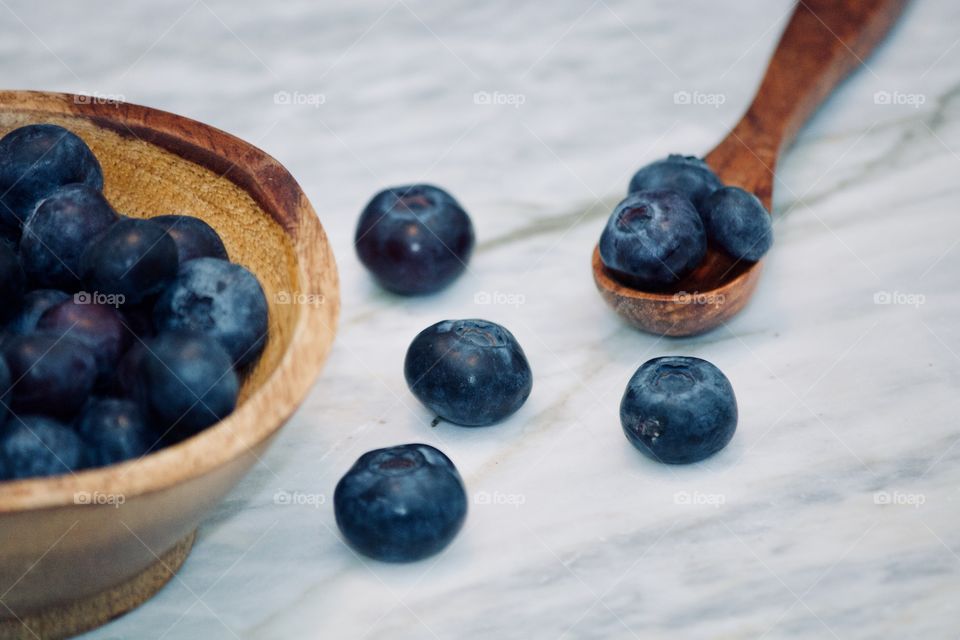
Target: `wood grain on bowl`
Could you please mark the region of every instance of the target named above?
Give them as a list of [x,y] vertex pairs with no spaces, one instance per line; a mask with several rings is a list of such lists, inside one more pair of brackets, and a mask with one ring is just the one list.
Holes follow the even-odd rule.
[[[0,134],[29,123],[50,122],[67,128],[86,140],[103,166],[107,199],[123,214],[146,217],[171,213],[189,214],[205,220],[221,234],[232,260],[252,270],[263,285],[269,305],[269,335],[262,358],[246,375],[237,409],[227,419],[188,440],[136,461],[66,476],[0,483],[0,594],[0,618],[20,618],[28,624],[0,624],[0,637],[34,637],[28,621],[44,620],[44,637],[61,637],[101,623],[111,589],[126,593],[125,606],[108,614],[113,617],[138,602],[128,594],[139,573],[155,573],[158,560],[192,535],[201,519],[260,458],[271,439],[303,399],[320,370],[332,344],[339,308],[339,293],[335,261],[323,229],[300,187],[280,164],[260,150],[220,130],[169,113],[130,104],[89,101],[68,94],[0,91]],[[139,601],[150,595],[157,581],[145,580],[139,589]]]

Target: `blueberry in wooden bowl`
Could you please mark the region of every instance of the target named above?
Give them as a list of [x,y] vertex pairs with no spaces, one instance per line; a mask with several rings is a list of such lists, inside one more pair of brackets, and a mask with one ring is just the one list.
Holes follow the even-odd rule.
[[334,337],[339,306],[337,267],[323,228],[299,185],[277,161],[236,137],[190,119],[137,105],[89,100],[68,94],[19,91],[0,92],[0,135],[29,124],[45,123],[65,128],[89,146],[102,168],[104,195],[116,212],[136,219],[162,215],[190,215],[201,219],[219,234],[231,261],[251,271],[262,286],[268,306],[268,333],[258,360],[242,368],[237,406],[225,419],[183,440],[139,458],[117,464],[46,477],[0,481],[0,591],[4,591],[0,637],[68,637],[104,623],[145,601],[170,579],[189,553],[198,523],[261,457],[275,434],[305,396],[323,365]]

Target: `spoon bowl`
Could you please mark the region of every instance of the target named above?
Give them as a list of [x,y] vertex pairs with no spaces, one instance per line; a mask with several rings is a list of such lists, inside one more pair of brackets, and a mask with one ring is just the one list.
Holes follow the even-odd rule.
[[[782,150],[792,142],[800,128],[845,76],[856,68],[889,30],[906,5],[906,0],[800,0],[789,21],[768,66],[753,102],[736,126],[704,159],[725,185],[737,186],[755,194],[770,212],[776,164]],[[657,335],[684,336],[699,334],[722,325],[744,308],[758,285],[763,263],[737,260],[715,246],[709,246],[702,264],[666,291],[652,292],[636,289],[619,282],[603,264],[597,245],[592,256],[593,275],[598,291],[609,306],[634,327]]]
[[694,335],[708,331],[731,318],[744,307],[755,289],[762,269],[762,262],[754,263],[738,262],[720,250],[710,247],[703,261],[696,270],[684,278],[669,292],[648,292],[634,289],[619,282],[603,264],[598,245],[593,252],[592,263],[596,286],[607,304],[632,325],[645,331],[659,335],[676,336]]

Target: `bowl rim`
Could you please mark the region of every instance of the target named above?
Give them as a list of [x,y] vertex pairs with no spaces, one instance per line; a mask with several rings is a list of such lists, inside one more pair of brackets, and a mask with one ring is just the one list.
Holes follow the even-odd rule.
[[287,347],[272,373],[227,418],[189,439],[128,462],[57,476],[0,482],[0,514],[81,505],[77,494],[98,492],[123,495],[127,501],[136,496],[157,492],[209,473],[247,453],[256,455],[255,449],[275,434],[306,396],[327,358],[335,335],[340,301],[336,263],[327,236],[307,197],[291,174],[276,160],[257,147],[219,129],[177,114],[126,102],[101,100],[78,94],[3,89],[0,93],[0,111],[80,118],[125,137],[139,139],[210,170],[244,190],[279,224],[293,245],[300,291],[323,294],[321,305],[297,305],[298,315]]

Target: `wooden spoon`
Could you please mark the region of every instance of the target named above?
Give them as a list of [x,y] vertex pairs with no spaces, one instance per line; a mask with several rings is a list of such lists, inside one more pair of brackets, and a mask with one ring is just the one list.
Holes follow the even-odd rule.
[[[780,154],[792,141],[803,124],[845,76],[862,63],[863,59],[886,34],[906,5],[906,0],[800,0],[778,44],[753,102],[729,135],[706,156],[706,161],[725,184],[738,186],[756,194],[769,212],[776,164]],[[756,288],[762,264],[739,261],[711,246],[702,264],[667,292],[652,293],[631,288],[618,282],[603,265],[596,246],[592,261],[595,283],[604,300],[619,314],[637,328],[660,335],[683,336],[705,332],[725,322],[743,308]]]

